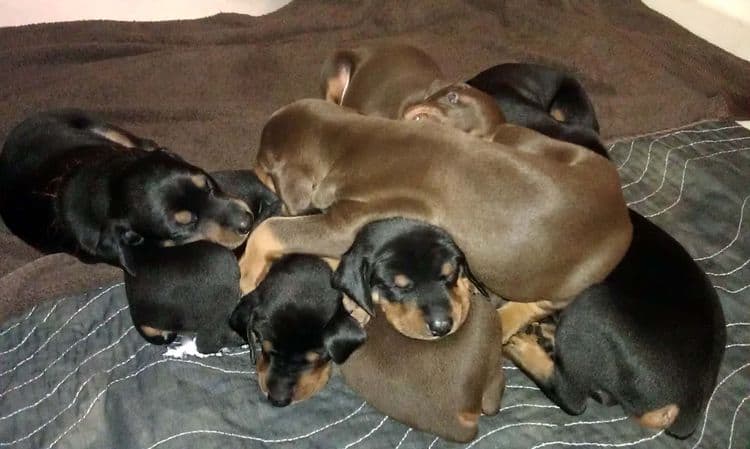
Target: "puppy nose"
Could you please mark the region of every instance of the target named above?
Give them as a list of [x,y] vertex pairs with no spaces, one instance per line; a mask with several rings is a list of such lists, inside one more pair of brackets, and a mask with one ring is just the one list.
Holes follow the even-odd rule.
[[448,334],[452,328],[453,322],[450,317],[446,317],[442,318],[437,318],[429,322],[428,326],[433,336],[439,337]]
[[249,212],[243,212],[242,218],[238,221],[236,229],[239,233],[244,234],[248,233],[250,231],[253,224],[253,215]]
[[271,404],[276,407],[283,407],[288,406],[291,402],[291,397],[289,397],[277,398],[270,395],[269,394],[268,399]]

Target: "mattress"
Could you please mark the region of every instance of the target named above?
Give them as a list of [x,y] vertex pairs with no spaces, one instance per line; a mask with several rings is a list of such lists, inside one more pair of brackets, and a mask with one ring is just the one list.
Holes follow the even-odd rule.
[[271,407],[261,396],[246,348],[233,348],[228,354],[180,358],[165,356],[166,349],[143,342],[132,325],[122,283],[116,283],[82,294],[43,303],[0,326],[0,448],[102,448],[153,449],[246,447],[251,448],[492,448],[601,447],[746,449],[750,443],[750,186],[750,132],[731,121],[709,121],[679,129],[610,143],[609,151],[621,175],[624,193],[629,205],[674,235],[706,270],[719,293],[728,323],[727,351],[718,381],[696,433],[684,442],[638,426],[619,409],[591,402],[585,414],[573,418],[556,407],[518,370],[506,362],[507,388],[499,415],[481,418],[478,438],[466,445],[454,444],[411,429],[375,411],[334,376],[326,388],[311,400],[285,408]]

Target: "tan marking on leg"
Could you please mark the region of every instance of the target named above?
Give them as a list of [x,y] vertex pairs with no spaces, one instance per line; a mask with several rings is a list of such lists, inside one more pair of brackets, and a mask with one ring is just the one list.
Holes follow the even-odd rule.
[[518,332],[529,324],[535,321],[539,321],[555,312],[555,311],[564,309],[572,300],[551,302],[549,301],[525,302],[514,302],[510,301],[506,303],[497,310],[500,319],[502,332],[502,342],[506,344],[510,337]]
[[517,366],[522,369],[530,376],[536,380],[544,382],[552,376],[554,369],[554,363],[549,356],[537,342],[534,336],[523,334],[518,334],[511,337],[508,342],[503,348],[504,354]]
[[205,188],[207,184],[207,181],[205,175],[199,174],[198,175],[194,175],[190,176],[191,181],[192,181],[195,186],[201,189]]
[[174,219],[177,223],[182,224],[186,224],[190,223],[193,219],[194,215],[191,211],[187,210],[180,210],[174,214]]
[[153,337],[162,336],[165,331],[149,326],[142,325],[140,328],[143,334],[144,334],[149,337]]
[[270,364],[266,356],[262,352],[257,359],[256,366],[256,371],[258,375],[258,383],[260,388],[264,395],[268,395],[268,389],[267,385],[268,373],[270,366]]
[[639,423],[641,425],[648,428],[659,430],[665,429],[669,427],[673,424],[679,413],[679,407],[674,404],[669,404],[665,406],[645,413],[641,416],[635,418]]
[[239,262],[241,273],[240,286],[243,295],[252,291],[257,287],[264,277],[270,267],[271,262],[283,254],[283,246],[271,229],[267,226],[267,222],[262,222],[250,235],[247,241],[245,252]]
[[466,427],[472,428],[478,426],[479,413],[471,411],[464,411],[458,413],[457,418],[460,425]]

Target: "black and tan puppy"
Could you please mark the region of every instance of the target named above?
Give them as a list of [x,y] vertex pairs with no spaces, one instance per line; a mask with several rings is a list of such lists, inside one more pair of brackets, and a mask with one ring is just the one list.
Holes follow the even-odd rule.
[[473,277],[463,253],[445,231],[424,222],[399,218],[370,222],[359,231],[350,249],[343,255],[333,278],[333,286],[340,289],[359,304],[364,304],[369,312],[375,303],[395,329],[406,336],[419,339],[433,339],[443,337],[456,331],[464,322],[469,312],[469,306],[473,291],[472,284],[486,294],[480,283]]
[[174,340],[176,334],[186,332],[195,333],[197,350],[202,353],[213,353],[224,347],[243,343],[229,325],[228,321],[240,297],[239,284],[239,269],[233,251],[206,240],[168,248],[150,247],[146,244],[124,249],[127,261],[134,273],[125,272],[125,286],[132,320],[141,335],[148,341],[155,344],[167,344]]
[[31,245],[45,252],[69,252],[87,261],[102,261],[128,268],[123,259],[123,246],[148,242],[163,246],[172,246],[199,240],[209,240],[230,248],[236,247],[245,240],[253,224],[253,216],[245,202],[226,196],[205,172],[164,149],[155,149],[152,141],[142,139],[79,110],[63,110],[37,114],[24,121],[11,131],[0,155],[0,213],[10,230]]
[[209,173],[211,176],[225,193],[233,197],[244,201],[248,206],[254,217],[253,228],[266,219],[281,214],[282,204],[276,195],[258,179],[257,175],[251,170],[224,170]]
[[587,147],[606,157],[607,154],[599,138],[599,126],[593,105],[581,83],[573,76],[561,70],[539,64],[517,63],[505,63],[489,68],[467,81],[468,84],[492,96],[500,108],[508,123],[533,129],[553,138]]
[[726,342],[725,320],[717,294],[706,276],[680,244],[661,229],[636,213],[631,212],[634,229],[632,245],[621,262],[603,282],[586,290],[561,314],[554,338],[554,360],[539,346],[537,336],[526,334],[514,335],[505,347],[505,353],[538,384],[545,394],[569,414],[580,414],[585,410],[587,398],[592,396],[608,404],[620,404],[626,413],[635,417],[646,427],[661,429],[678,438],[686,438],[694,431],[715,385]]
[[410,45],[394,43],[383,43],[362,46],[357,48],[339,50],[330,55],[324,63],[321,73],[321,90],[324,98],[328,101],[352,108],[363,114],[395,119],[401,117],[405,108],[413,102],[423,99],[425,92],[434,80],[442,78],[442,73],[436,62],[423,51]]
[[[307,399],[323,388],[330,377],[333,363],[342,363],[364,342],[366,334],[355,319],[347,312],[342,302],[343,295],[331,286],[332,269],[328,263],[317,257],[302,255],[289,255],[275,262],[264,280],[255,291],[243,298],[231,316],[230,324],[250,345],[253,362],[256,366],[260,389],[274,406],[284,406]],[[261,349],[256,360],[256,343]]]

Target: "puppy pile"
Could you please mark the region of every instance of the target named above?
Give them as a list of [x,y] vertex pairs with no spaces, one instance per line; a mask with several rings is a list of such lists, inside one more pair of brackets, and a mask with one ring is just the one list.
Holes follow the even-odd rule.
[[[716,381],[726,341],[724,317],[716,293],[699,267],[676,239],[625,206],[617,173],[598,137],[599,127],[591,101],[576,78],[544,66],[517,63],[494,66],[466,82],[446,82],[438,64],[420,49],[398,43],[338,50],[323,62],[320,99],[299,100],[276,111],[265,125],[253,169],[207,173],[159,145],[76,109],[44,112],[24,120],[8,135],[0,155],[0,215],[15,234],[43,252],[68,252],[87,262],[105,262],[123,268],[132,321],[146,341],[169,345],[180,333],[194,333],[201,354],[248,343],[262,393],[272,405],[281,407],[310,398],[324,387],[337,364],[348,384],[380,411],[413,427],[458,442],[475,438],[480,414],[498,413],[504,388],[503,353],[525,372],[556,405],[569,414],[583,414],[589,398],[622,408],[642,425],[684,439],[694,431]],[[554,315],[554,325],[537,323]]]

